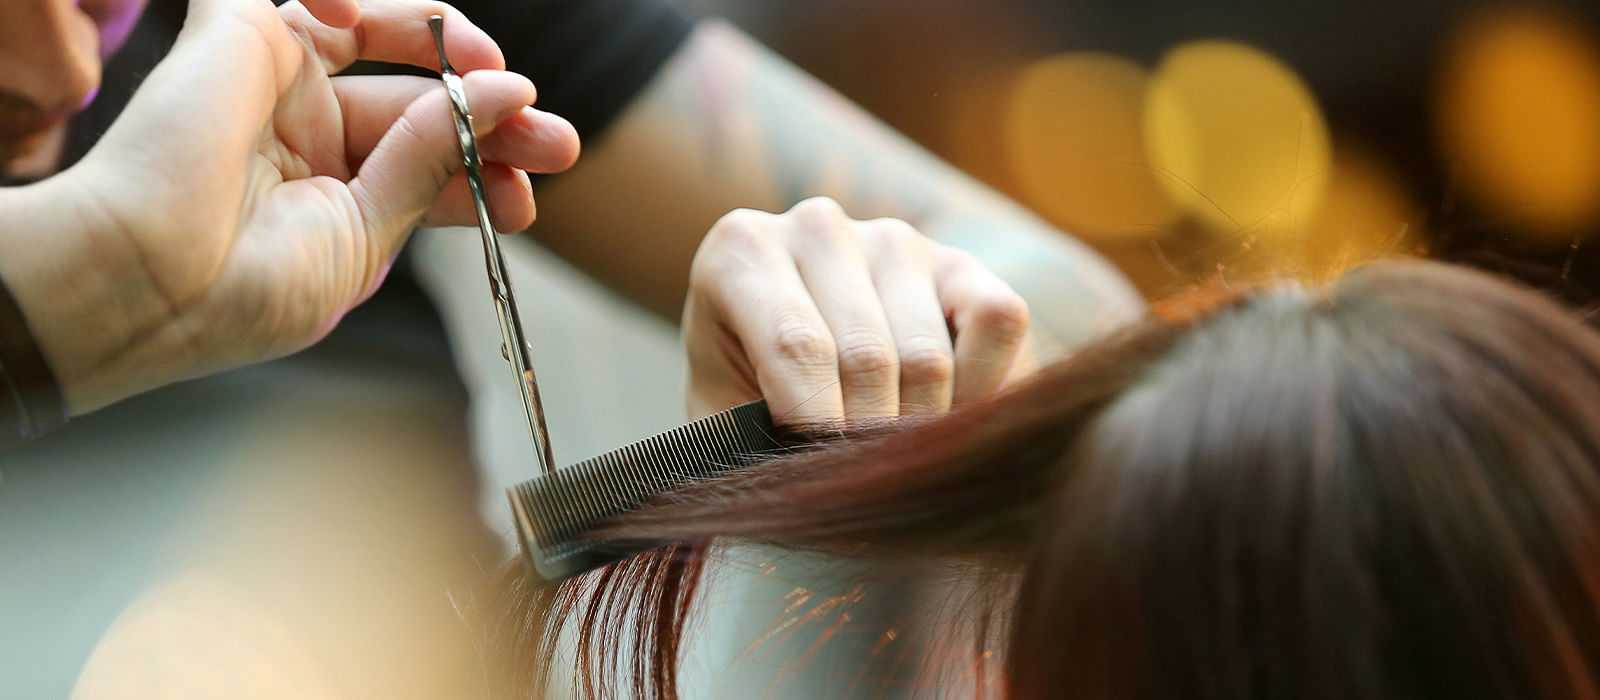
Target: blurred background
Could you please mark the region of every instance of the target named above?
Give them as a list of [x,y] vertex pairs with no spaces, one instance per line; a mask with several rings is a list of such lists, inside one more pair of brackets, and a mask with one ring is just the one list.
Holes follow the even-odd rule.
[[1147,295],[1162,297],[1201,283],[1276,275],[1321,277],[1375,255],[1423,253],[1491,266],[1584,302],[1600,282],[1600,254],[1586,254],[1581,245],[1600,221],[1600,3],[1396,2],[1064,2],[1048,0],[820,0],[685,0],[695,11],[724,15],[927,147],[1097,247],[1121,266]]
[[[917,141],[1102,251],[1152,299],[1272,277],[1324,278],[1362,260],[1417,254],[1466,261],[1508,272],[1583,305],[1600,289],[1600,253],[1587,238],[1600,227],[1600,5],[1462,2],[1368,3],[978,0],[680,0],[690,13],[725,17]],[[417,276],[465,295],[458,306],[483,318],[432,317],[419,290],[412,305],[358,309],[326,344],[296,358],[158,391],[76,422],[68,430],[0,461],[0,699],[67,696],[89,659],[122,638],[228,636],[237,647],[214,651],[247,662],[213,670],[263,697],[457,697],[482,674],[479,583],[505,561],[504,543],[477,518],[499,510],[498,485],[479,483],[478,456],[517,447],[516,412],[475,409],[471,364],[500,370],[493,346],[451,346],[439,329],[472,339],[489,319],[478,288],[450,280],[453,270],[482,271],[476,250],[423,234],[413,256],[435,264]],[[675,423],[682,415],[681,361],[672,324],[621,303],[565,265],[529,253],[512,262],[534,326],[563,330],[537,344],[557,454],[590,455]],[[747,593],[746,605],[770,608],[788,589]],[[92,682],[116,683],[117,665],[153,663],[133,653]],[[594,347],[628,348],[629,362],[619,366]],[[279,687],[283,678],[316,679],[308,685]],[[179,661],[204,670],[209,656]]]

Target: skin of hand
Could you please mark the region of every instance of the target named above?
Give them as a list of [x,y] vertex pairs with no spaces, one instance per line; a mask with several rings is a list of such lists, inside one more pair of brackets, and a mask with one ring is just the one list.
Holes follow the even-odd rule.
[[135,95],[122,116],[77,166],[32,186],[0,190],[0,233],[7,240],[0,275],[20,304],[41,349],[63,386],[71,411],[82,413],[155,386],[293,353],[322,339],[348,311],[375,292],[414,226],[475,224],[447,99],[439,81],[409,76],[331,77],[360,58],[439,69],[426,20],[432,13],[445,16],[447,52],[465,80],[484,157],[487,194],[500,231],[525,229],[536,216],[527,172],[556,173],[571,166],[579,153],[576,132],[564,119],[531,108],[537,93],[527,78],[506,72],[499,46],[462,15],[443,3],[414,0],[305,0],[276,7],[266,0],[193,0],[178,43]]
[[900,220],[852,220],[833,199],[813,198],[780,215],[744,210],[728,214],[709,231],[694,260],[682,330],[689,360],[689,411],[696,417],[764,396],[778,423],[797,426],[947,411],[951,406],[987,398],[1034,366],[1028,347],[1029,311],[1023,299],[971,255],[933,241]]

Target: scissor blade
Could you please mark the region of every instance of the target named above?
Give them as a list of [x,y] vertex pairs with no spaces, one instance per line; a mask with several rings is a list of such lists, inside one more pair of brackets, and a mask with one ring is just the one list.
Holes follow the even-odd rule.
[[450,64],[444,46],[442,16],[434,15],[428,21],[439,55],[442,75],[457,133],[470,193],[473,198],[483,245],[487,274],[501,333],[501,352],[513,370],[528,423],[530,438],[541,473],[551,473],[555,466],[537,381],[534,373],[531,352],[525,338],[515,297],[488,207],[470,109],[463,81]]

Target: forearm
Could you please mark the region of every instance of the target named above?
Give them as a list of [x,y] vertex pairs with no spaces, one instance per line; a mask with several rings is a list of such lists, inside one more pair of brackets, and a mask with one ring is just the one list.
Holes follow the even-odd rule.
[[1060,344],[1072,345],[1140,312],[1138,295],[1096,254],[929,154],[728,26],[706,22],[600,143],[591,145],[578,169],[541,192],[540,240],[616,289],[665,315],[676,315],[684,294],[688,267],[702,235],[719,217],[738,206],[781,211],[805,197],[824,195],[838,199],[855,217],[893,217],[908,220],[929,235],[977,254],[1023,294],[1034,308],[1036,330]]

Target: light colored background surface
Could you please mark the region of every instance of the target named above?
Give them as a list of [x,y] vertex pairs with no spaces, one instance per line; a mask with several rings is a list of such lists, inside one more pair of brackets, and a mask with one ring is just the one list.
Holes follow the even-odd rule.
[[[472,696],[481,687],[474,589],[509,554],[510,524],[501,490],[535,470],[498,347],[476,233],[455,230],[421,233],[413,251],[420,283],[437,295],[448,341],[424,317],[426,306],[390,303],[359,311],[327,342],[300,356],[150,393],[74,423],[63,432],[0,460],[0,699],[67,697],[86,661],[119,618],[164,619],[168,636],[204,638],[196,620],[161,613],[164,605],[225,601],[226,623],[253,662],[226,672],[242,686],[277,687],[288,677],[338,697],[435,698]],[[675,329],[626,305],[529,244],[510,245],[512,272],[535,345],[558,463],[570,463],[681,422],[683,370]],[[828,595],[798,564],[749,551],[717,578],[715,614],[687,667],[689,697],[816,697],[793,669],[784,683],[772,684],[780,663],[804,649],[822,624],[751,651],[748,645],[779,620],[785,596],[799,586]],[[811,660],[817,669],[838,667],[832,653],[859,653],[862,645],[845,641]],[[194,654],[197,670],[208,661],[204,647]]]
[[[175,578],[198,575],[223,582],[261,618],[280,622],[336,690],[357,697],[459,697],[476,672],[472,632],[456,611],[482,572],[498,566],[509,549],[488,533],[505,529],[503,486],[534,474],[514,429],[520,406],[472,410],[470,421],[487,429],[471,435],[466,397],[444,339],[410,316],[426,308],[386,305],[355,314],[327,343],[297,357],[155,392],[72,424],[65,432],[0,459],[0,641],[0,698],[64,698],[102,633],[131,603]],[[672,329],[624,308],[530,246],[518,246],[513,266],[539,352],[557,453],[567,462],[670,425],[680,415],[681,376]],[[454,231],[417,241],[424,277],[459,297],[460,307],[444,314],[455,321],[490,309],[475,233]],[[471,332],[453,339],[464,363],[500,361],[492,325],[487,336]],[[473,453],[505,456],[480,480]],[[480,503],[491,525],[486,529],[476,517]]]

